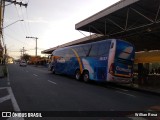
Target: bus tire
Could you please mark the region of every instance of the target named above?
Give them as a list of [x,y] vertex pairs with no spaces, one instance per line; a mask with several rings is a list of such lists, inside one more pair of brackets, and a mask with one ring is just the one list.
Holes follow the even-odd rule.
[[83,74],[83,81],[87,83],[89,82],[89,72],[88,71],[84,71]]
[[79,81],[81,78],[81,74],[79,68],[77,71],[76,69],[75,75],[75,79]]

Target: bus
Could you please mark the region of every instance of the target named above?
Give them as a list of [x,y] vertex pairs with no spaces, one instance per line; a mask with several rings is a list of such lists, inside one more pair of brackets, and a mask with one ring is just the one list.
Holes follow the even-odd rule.
[[72,76],[77,80],[83,79],[83,81],[88,82],[91,80],[103,82],[108,82],[125,83],[129,83],[132,81],[133,73],[133,67],[135,54],[135,50],[134,46],[130,43],[122,40],[116,39],[105,39],[107,40],[98,41],[90,43],[77,45],[69,46],[70,47],[59,48],[52,52],[52,57],[51,68],[50,70],[54,73],[59,74],[63,74],[67,75]]

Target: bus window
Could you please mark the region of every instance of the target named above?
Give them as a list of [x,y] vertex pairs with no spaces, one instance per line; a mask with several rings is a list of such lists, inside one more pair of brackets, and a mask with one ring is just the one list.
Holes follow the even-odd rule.
[[85,52],[82,47],[74,47],[73,49],[76,51],[79,57],[84,57],[85,56]]
[[89,56],[91,48],[91,45],[89,44],[87,45],[83,45],[82,48],[84,52],[86,57]]
[[108,56],[110,47],[110,42],[102,43],[104,42],[102,42],[99,47],[98,56],[103,56],[101,57],[105,56],[104,57]]
[[99,46],[98,44],[92,44],[89,56],[91,57],[95,57],[98,56]]
[[55,56],[64,57],[66,53],[66,51],[65,50],[61,50],[57,52],[56,51]]
[[132,50],[133,52],[133,47],[131,46],[123,46],[123,48],[121,47],[117,47],[116,54],[116,58],[126,60],[133,61],[133,57],[135,57],[132,55],[135,55],[131,53],[133,53]]

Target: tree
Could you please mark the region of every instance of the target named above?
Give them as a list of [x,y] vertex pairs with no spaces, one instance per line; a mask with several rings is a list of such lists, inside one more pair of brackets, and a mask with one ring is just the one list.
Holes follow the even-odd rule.
[[25,54],[22,56],[22,60],[23,59],[27,61],[29,60],[31,56],[27,54]]

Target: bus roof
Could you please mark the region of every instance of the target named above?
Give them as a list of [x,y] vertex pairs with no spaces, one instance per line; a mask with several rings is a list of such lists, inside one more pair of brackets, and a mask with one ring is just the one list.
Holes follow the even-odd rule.
[[[58,48],[54,51],[59,50],[63,50],[67,48],[80,46],[85,45],[93,44],[96,43],[100,43],[106,41],[120,41],[128,44],[129,45],[133,46],[134,45],[130,43],[130,42],[119,39],[103,39],[105,40],[91,42],[83,44],[74,45],[61,48]],[[52,55],[54,52],[53,50]]]

